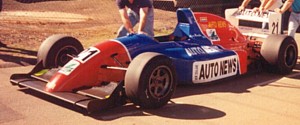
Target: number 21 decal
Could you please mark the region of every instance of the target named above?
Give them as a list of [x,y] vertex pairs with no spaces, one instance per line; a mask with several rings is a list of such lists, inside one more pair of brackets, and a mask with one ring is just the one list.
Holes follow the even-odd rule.
[[[278,24],[280,23],[276,22],[273,22],[272,25],[272,34],[279,34],[279,29]],[[275,31],[276,29],[276,33]]]
[[82,63],[84,63],[99,53],[100,53],[100,50],[94,47],[89,47],[91,48],[86,49],[79,54],[76,58],[76,59]]

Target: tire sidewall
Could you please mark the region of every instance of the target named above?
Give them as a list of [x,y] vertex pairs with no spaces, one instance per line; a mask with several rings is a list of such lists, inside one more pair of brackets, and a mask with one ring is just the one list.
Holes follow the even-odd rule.
[[[297,45],[293,37],[284,35],[269,35],[265,42],[263,42],[261,49],[261,54],[263,58],[262,60],[266,70],[270,72],[281,74],[286,74],[290,73],[296,64],[296,63],[298,56],[298,50]],[[291,65],[287,65],[286,62],[285,58],[287,50],[289,46],[293,48],[294,48],[295,53],[294,55],[293,62]]]
[[76,39],[72,37],[63,35],[54,35],[49,37],[41,44],[41,45],[38,51],[38,55],[37,60],[39,61],[37,62],[42,61],[44,67],[47,68],[52,68],[57,67],[57,59],[60,57],[57,57],[59,53],[60,52],[66,47],[70,47],[77,51],[76,54],[79,54],[83,49],[83,47],[80,42]]
[[[157,53],[148,52],[139,55],[136,57],[134,59],[130,64],[126,73],[125,78],[125,92],[127,96],[133,103],[142,107],[143,108],[158,108],[164,106],[171,98],[175,90],[177,82],[176,78],[177,78],[175,71],[175,69],[172,63],[172,60],[165,56]],[[155,68],[160,66],[165,66],[169,68],[173,76],[170,83],[168,91],[163,98],[159,98],[151,97],[150,91],[149,88],[149,79],[152,72]]]
[[[295,66],[297,62],[298,55],[297,52],[298,54],[297,46],[296,42],[292,39],[290,38],[286,38],[283,42],[278,53],[278,58],[277,67],[279,71],[281,74],[285,74],[290,73]],[[294,54],[293,59],[294,59],[291,65],[287,65],[285,57],[286,57],[287,52],[290,47],[294,50]]]
[[[142,102],[148,102],[145,104],[154,104],[150,106],[145,105],[142,103],[139,104],[143,107],[150,108],[158,108],[164,105],[169,101],[173,94],[175,90],[176,86],[176,84],[174,84],[176,80],[175,79],[176,77],[174,71],[175,73],[175,71],[170,61],[164,58],[163,59],[161,55],[160,57],[154,57],[158,59],[155,59],[151,60],[146,66],[143,71],[141,76],[140,77],[139,88],[142,88],[138,90],[139,100],[142,100]],[[171,77],[170,79],[171,79],[170,85],[169,85],[166,93],[163,97],[159,98],[151,96],[151,94],[149,88],[150,84],[149,81],[152,73],[156,68],[160,66],[165,66],[169,68]]]

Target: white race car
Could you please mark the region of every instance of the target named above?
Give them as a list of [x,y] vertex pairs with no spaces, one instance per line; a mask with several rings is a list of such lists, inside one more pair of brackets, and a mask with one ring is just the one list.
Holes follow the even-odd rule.
[[282,14],[276,13],[271,11],[259,12],[254,11],[251,9],[246,9],[242,11],[240,11],[236,8],[232,9],[227,9],[225,12],[225,17],[230,23],[238,28],[243,34],[243,35],[253,37],[267,38],[269,35],[274,34],[283,34],[283,21]]

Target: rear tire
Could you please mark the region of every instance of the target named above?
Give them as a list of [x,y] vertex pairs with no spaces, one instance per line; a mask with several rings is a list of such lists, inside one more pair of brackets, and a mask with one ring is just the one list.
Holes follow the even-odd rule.
[[83,47],[81,43],[76,39],[70,36],[60,35],[53,35],[44,40],[40,47],[38,51],[37,61],[39,62],[42,61],[43,66],[46,68],[54,68],[62,66],[72,59],[72,58],[67,55],[71,55],[73,56],[78,55],[82,50],[83,52]]
[[157,53],[144,53],[137,56],[130,64],[126,73],[125,78],[125,91],[127,96],[134,104],[138,105],[143,108],[159,108],[167,104],[174,92],[177,83],[175,70],[173,65],[172,60],[165,56]]
[[269,71],[276,72],[280,74],[286,74],[291,73],[296,64],[298,56],[298,50],[297,45],[294,39],[295,38],[293,38],[289,36],[279,35],[270,35],[263,44],[261,50],[261,55],[263,56],[267,63],[267,68]]

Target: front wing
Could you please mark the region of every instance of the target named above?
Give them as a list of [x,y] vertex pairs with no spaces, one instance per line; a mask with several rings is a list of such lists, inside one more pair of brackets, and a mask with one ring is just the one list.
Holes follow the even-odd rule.
[[74,92],[49,92],[45,90],[47,82],[51,75],[58,71],[54,69],[48,71],[43,75],[42,76],[38,76],[34,74],[35,73],[34,71],[39,64],[29,73],[27,74],[13,74],[10,79],[10,81],[13,85],[17,85],[21,87],[25,87],[42,93],[56,98],[72,104],[76,106],[80,107],[84,109],[89,113],[101,111],[106,109],[125,104],[125,100],[123,97],[122,91],[123,87],[123,82],[118,83],[114,82],[111,82],[104,86],[94,87],[86,89],[82,89]]

